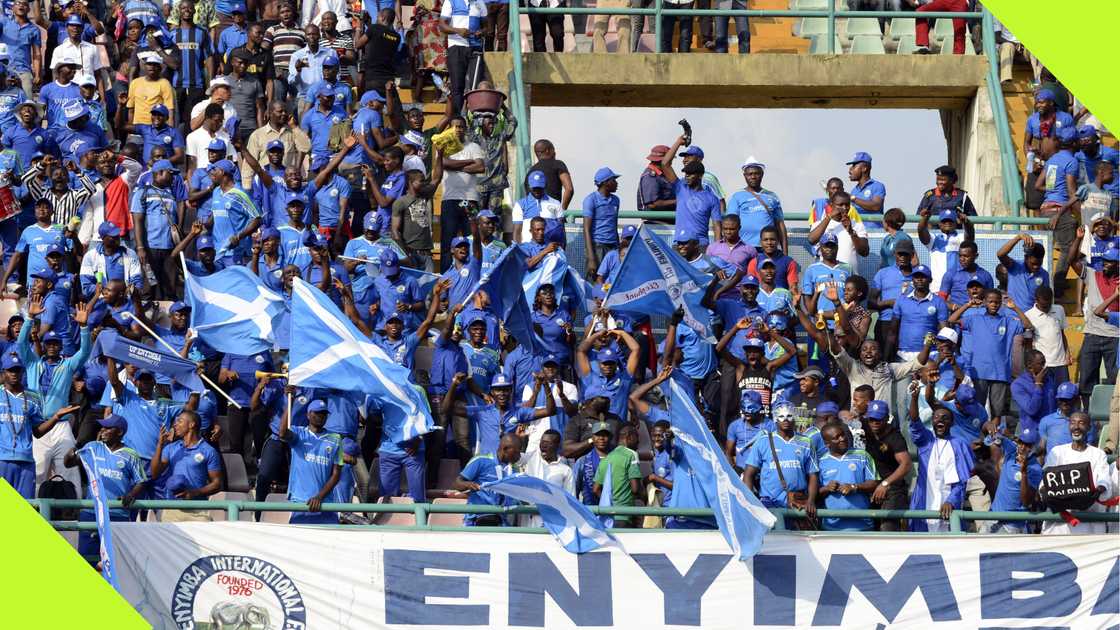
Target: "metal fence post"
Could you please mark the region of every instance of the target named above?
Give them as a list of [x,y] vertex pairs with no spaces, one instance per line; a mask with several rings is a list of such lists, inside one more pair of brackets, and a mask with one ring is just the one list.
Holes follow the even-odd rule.
[[828,19],[827,38],[828,36],[827,49],[829,54],[835,54],[836,24],[836,13],[835,0],[828,0]]
[[662,4],[663,0],[655,0],[654,4],[655,10],[654,20],[655,20],[654,28],[655,40],[655,51],[658,53],[667,52],[662,50]]
[[51,499],[47,499],[40,498],[38,501],[38,508],[39,512],[43,518],[49,522],[51,519]]
[[240,506],[239,502],[229,502],[227,505],[227,521],[239,521]]

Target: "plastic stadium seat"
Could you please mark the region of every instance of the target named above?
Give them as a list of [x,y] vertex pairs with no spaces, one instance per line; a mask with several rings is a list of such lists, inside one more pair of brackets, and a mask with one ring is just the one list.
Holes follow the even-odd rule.
[[[812,37],[809,52],[809,54],[828,54],[827,35],[821,35]],[[833,54],[844,54],[843,42],[838,35],[834,37],[834,49]]]
[[[949,37],[941,41],[941,47],[938,53],[945,55],[953,55],[953,38]],[[966,35],[965,40],[965,55],[975,55],[976,53],[971,37]],[[933,45],[936,46],[936,39]]]
[[[448,513],[429,513],[428,522],[431,525],[446,526],[461,526],[464,514]],[[437,498],[432,501],[433,504],[456,505],[466,505],[467,499],[445,498]]]
[[805,11],[824,11],[828,9],[829,0],[791,0],[790,7],[792,10]]
[[882,33],[879,23],[878,18],[848,18],[846,25],[847,38],[851,39],[857,36],[870,35],[881,37]]
[[1115,385],[1105,384],[1096,384],[1091,393],[1089,405],[1089,413],[1092,420],[1098,423],[1105,423],[1109,421],[1110,402]]
[[222,453],[222,457],[225,471],[225,485],[227,491],[241,493],[247,493],[250,488],[246,467],[243,459],[241,455],[236,453]]
[[912,55],[917,48],[914,35],[912,34],[902,36],[899,40],[896,54],[903,55]]
[[[270,523],[287,524],[292,513],[285,511],[265,511],[261,513],[261,522]],[[286,494],[276,493],[271,493],[266,496],[266,502],[282,503],[286,503],[288,499]]]
[[[373,519],[373,523],[377,525],[411,526],[416,524],[415,515],[411,512],[407,513],[375,513]],[[414,504],[412,497],[391,497],[387,500],[383,497],[381,502],[393,504]]]
[[[244,501],[248,500],[248,494],[244,492],[218,492],[211,496],[209,500],[216,501],[222,500],[237,501]],[[228,512],[224,509],[209,509],[210,516],[213,521],[227,521]],[[242,511],[239,515],[239,520],[245,520],[246,513]],[[249,519],[251,521],[251,513]]]
[[882,55],[886,52],[880,35],[858,35],[853,38],[850,53],[855,54]]
[[931,36],[933,40],[951,39],[953,35],[953,30],[952,19],[943,18],[941,19],[937,19]]
[[828,22],[827,18],[802,18],[796,32],[797,36],[804,38],[812,37],[818,35],[826,35],[828,30]]
[[916,21],[914,18],[895,18],[890,21],[889,34],[890,38],[896,41],[900,40],[904,36],[908,35],[912,37],[915,35]]

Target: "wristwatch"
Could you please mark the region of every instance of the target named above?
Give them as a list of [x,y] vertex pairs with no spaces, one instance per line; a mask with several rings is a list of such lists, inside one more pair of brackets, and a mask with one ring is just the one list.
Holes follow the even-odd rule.
[[593,445],[593,438],[588,438],[587,442],[589,445]]
[[890,485],[886,480],[882,480],[884,481],[881,481],[880,486],[885,488],[890,486],[888,485]]

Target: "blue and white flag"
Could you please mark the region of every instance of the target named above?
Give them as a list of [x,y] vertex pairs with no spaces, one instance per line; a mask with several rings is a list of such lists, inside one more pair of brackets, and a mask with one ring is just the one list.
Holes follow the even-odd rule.
[[402,277],[415,280],[420,290],[421,295],[426,299],[431,293],[440,275],[402,266],[400,270]]
[[564,294],[568,296],[571,301],[577,304],[588,313],[593,313],[597,308],[596,300],[601,300],[605,295],[603,291],[593,283],[589,281],[575,270],[569,267],[564,279]]
[[261,279],[244,266],[232,266],[208,276],[200,277],[185,272],[186,302],[191,308],[191,326],[208,345],[220,352],[238,355],[249,355],[277,347],[279,322],[287,308],[283,297],[265,286]]
[[706,289],[713,277],[697,270],[666,244],[664,240],[643,224],[627,249],[602,306],[610,309],[634,313],[671,315],[679,308],[683,309],[685,324],[710,343],[717,343],[711,328],[711,312],[701,304]]
[[[604,477],[604,482],[598,504],[600,508],[613,506],[613,475],[612,464],[608,462]],[[605,514],[600,514],[599,518],[604,528],[612,528],[614,525],[614,519],[613,515]]]
[[149,346],[130,340],[119,335],[113,330],[105,329],[99,334],[90,358],[92,360],[104,355],[171,378],[179,385],[193,392],[204,392],[205,387],[197,372],[197,367],[195,363],[159,346]]
[[291,329],[299,331],[299,343],[293,343],[290,351],[289,382],[296,386],[332,389],[365,393],[378,402],[383,409],[395,407],[401,414],[386,412],[385,431],[391,435],[394,442],[400,443],[432,431],[435,427],[426,398],[410,381],[410,370],[388,358],[384,351],[365,337],[325,294],[300,278],[294,278],[291,305]]
[[542,347],[533,327],[531,310],[525,296],[523,281],[526,274],[526,257],[519,247],[509,247],[500,254],[489,271],[483,274],[464,300],[465,303],[480,290],[485,290],[490,300],[491,308],[507,332],[515,338],[524,347],[531,350],[534,355],[541,353]]
[[671,404],[672,428],[675,438],[675,446],[679,448],[713,509],[719,529],[734,554],[741,560],[747,560],[761,549],[764,536],[775,523],[776,518],[741,480],[734,472],[724,452],[719,448],[711,431],[684,388],[675,380],[670,380],[672,393]]
[[485,484],[481,487],[529,504],[536,505],[544,525],[564,548],[573,553],[583,553],[604,547],[613,546],[623,550],[621,543],[607,531],[605,527],[588,508],[561,487],[536,477],[518,474]]
[[545,284],[552,284],[556,293],[557,304],[564,296],[564,280],[569,268],[566,256],[561,249],[546,255],[536,267],[525,275],[522,282],[527,302],[532,305],[539,287]]
[[93,441],[88,443],[80,449],[76,453],[86,473],[89,483],[90,494],[94,504],[94,509],[100,545],[100,562],[103,576],[119,593],[121,589],[117,576],[115,561],[115,555],[110,526],[110,511],[107,500],[101,488],[101,481],[96,472],[98,468],[97,463],[105,460],[110,454],[106,445],[99,441]]

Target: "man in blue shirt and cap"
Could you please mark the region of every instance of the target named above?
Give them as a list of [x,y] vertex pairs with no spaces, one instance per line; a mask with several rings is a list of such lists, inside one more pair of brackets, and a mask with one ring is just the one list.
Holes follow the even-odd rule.
[[[849,168],[849,180],[855,183],[849,194],[853,205],[859,214],[882,214],[885,209],[886,188],[882,183],[871,178],[872,162],[872,156],[865,152],[857,152],[847,164]],[[881,222],[869,221],[863,224],[868,228],[882,228]]]
[[[1079,408],[1080,398],[1077,384],[1072,382],[1066,382],[1059,384],[1055,392],[1056,410],[1040,419],[1038,427],[1039,444],[1038,451],[1045,452],[1061,445],[1071,443],[1072,439],[1069,428],[1069,416]],[[1091,422],[1088,443],[1096,443],[1096,424]]]
[[[182,163],[185,155],[185,141],[179,129],[167,124],[169,117],[169,109],[162,103],[150,107],[151,123],[133,125],[126,123],[124,128],[141,136],[143,140],[143,163],[148,164],[151,159],[152,148],[159,145],[171,145],[174,151],[168,158],[173,163]],[[224,156],[225,150],[224,144],[221,150]]]
[[740,217],[740,238],[746,244],[755,247],[761,246],[761,231],[768,226],[774,226],[778,231],[780,245],[783,250],[788,249],[788,238],[784,222],[784,214],[780,199],[777,194],[762,187],[765,166],[751,155],[741,166],[746,185],[744,189],[734,193],[727,203],[729,213]]
[[607,252],[618,247],[618,215],[620,207],[620,201],[616,194],[619,174],[608,167],[602,167],[597,170],[594,177],[595,191],[588,194],[583,200],[583,232],[586,256],[586,273],[589,277],[594,274]]
[[705,168],[700,160],[688,161],[682,168],[683,179],[677,175],[672,165],[676,151],[685,143],[685,136],[681,135],[675,142],[668,153],[662,158],[661,167],[665,178],[673,186],[676,199],[676,232],[683,232],[688,238],[697,240],[704,249],[710,242],[709,234],[720,234],[719,221],[722,217],[721,199],[702,183]]
[[[81,450],[93,450],[93,471],[102,496],[108,501],[121,501],[123,507],[109,509],[110,522],[127,522],[132,519],[128,507],[146,491],[148,478],[147,472],[139,455],[132,449],[125,446],[122,441],[129,424],[122,416],[111,414],[97,420],[99,426],[96,443],[85,446]],[[99,553],[100,540],[97,532],[85,530],[79,533],[79,552],[84,555],[95,555]],[[77,468],[80,463],[77,453],[72,447],[65,457],[66,468]],[[79,522],[94,522],[96,517],[93,508],[83,508],[79,513]],[[85,495],[91,496],[87,488]]]
[[1043,161],[1035,156],[1041,150],[1041,139],[1045,137],[1052,137],[1056,135],[1057,131],[1065,127],[1074,128],[1075,122],[1072,116],[1064,111],[1058,111],[1055,104],[1056,96],[1051,89],[1040,89],[1035,97],[1035,112],[1030,115],[1026,125],[1023,144],[1028,171],[1036,173],[1041,169]]
[[[300,120],[300,127],[311,139],[311,159],[330,159],[330,150],[328,146],[330,131],[333,126],[341,123],[348,117],[345,107],[348,101],[341,107],[338,103],[336,88],[327,82],[319,82],[309,89],[307,96],[312,105],[303,115]],[[318,170],[313,165],[312,170]]]
[[[201,419],[194,410],[184,409],[175,418],[169,430],[161,425],[151,462],[151,479],[163,481],[163,499],[204,500],[221,489],[224,478],[222,460],[217,450],[201,437]],[[160,522],[199,521],[211,521],[208,510],[165,509],[160,512]]]
[[[990,435],[985,440],[991,452],[991,460],[996,463],[998,481],[990,509],[994,512],[1020,512],[1034,509],[1037,498],[1037,490],[1041,483],[1043,474],[1042,465],[1038,459],[1035,446],[1040,442],[1040,431],[1029,427],[1020,430],[1018,436],[999,435],[998,423],[989,424]],[[1028,534],[1029,521],[1000,521],[994,523],[990,533]]]
[[1079,223],[1073,212],[1073,207],[1078,201],[1076,194],[1078,187],[1077,180],[1081,167],[1074,153],[1078,147],[1077,131],[1072,125],[1059,128],[1055,134],[1059,151],[1047,157],[1042,174],[1035,182],[1035,190],[1045,194],[1038,215],[1050,219],[1049,227],[1054,233],[1054,245],[1062,252],[1053,270],[1053,287],[1056,298],[1064,292],[1071,256],[1077,254],[1069,252]]
[[[527,180],[529,194],[514,203],[511,214],[513,226],[514,241],[520,243],[529,240],[528,224],[533,218],[542,217],[546,222],[546,234],[558,229],[563,233],[564,213],[561,202],[549,196],[546,192],[546,177],[543,171],[535,170],[528,173]],[[560,241],[561,246],[566,245],[566,238]]]
[[151,288],[153,298],[166,299],[174,297],[172,277],[166,273],[167,263],[180,231],[179,227],[183,216],[183,208],[171,188],[174,175],[180,172],[169,160],[163,159],[151,165],[152,185],[138,187],[133,193],[129,204],[133,220],[136,252],[141,265],[149,267],[157,280]]
[[911,271],[912,291],[897,298],[892,309],[898,332],[898,354],[904,360],[912,360],[922,351],[926,337],[945,327],[949,318],[948,308],[943,299],[930,290],[931,272],[925,265],[919,265]]
[[332,492],[340,477],[342,458],[342,437],[336,433],[327,432],[325,427],[329,413],[327,403],[323,400],[313,400],[307,407],[307,426],[291,426],[290,410],[286,410],[279,425],[278,438],[291,446],[291,455],[288,488],[288,501],[308,504],[309,512],[292,512],[289,522],[295,524],[338,524],[337,513],[319,511],[320,505]]
[[[1043,268],[1043,262],[1045,258],[1045,250],[1041,243],[1036,243],[1029,234],[1023,233],[1013,237],[1004,243],[997,252],[997,256],[1006,274],[1007,294],[1021,310],[1026,311],[1035,305],[1035,292],[1039,286],[1050,286],[1050,277]],[[1010,253],[1020,241],[1023,246],[1023,258],[1021,262],[1011,258]]]

